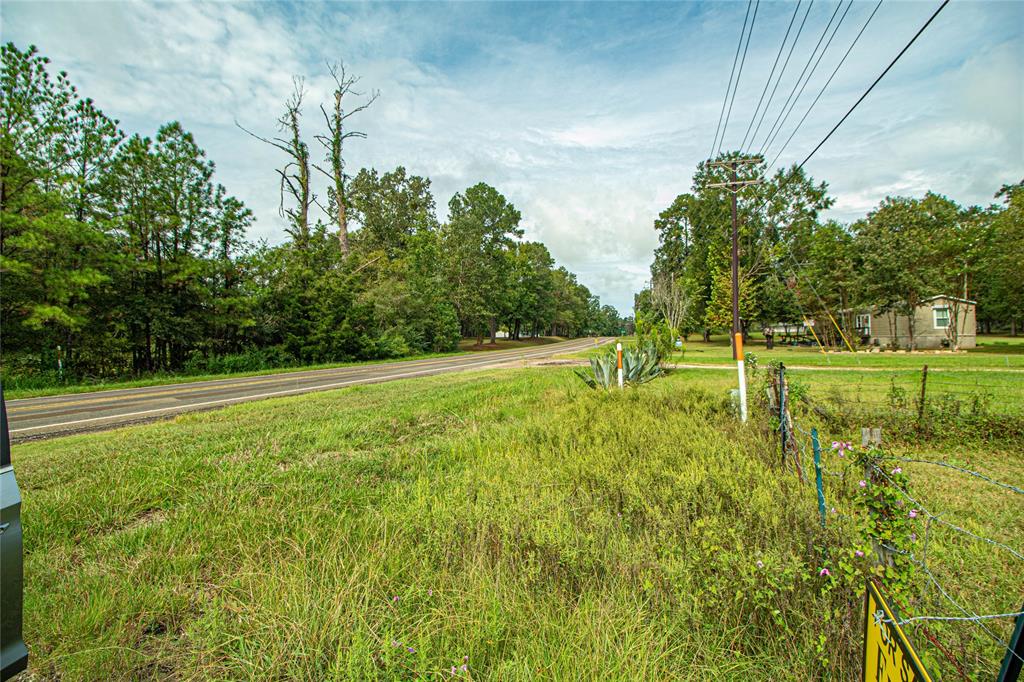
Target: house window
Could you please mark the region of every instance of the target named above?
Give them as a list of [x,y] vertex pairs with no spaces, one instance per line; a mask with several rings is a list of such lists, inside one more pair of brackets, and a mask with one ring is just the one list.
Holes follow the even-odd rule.
[[871,314],[858,314],[855,318],[855,329],[863,335],[865,336],[869,336],[871,332]]
[[950,311],[948,307],[933,307],[934,325],[935,329],[944,329],[949,326],[950,318]]

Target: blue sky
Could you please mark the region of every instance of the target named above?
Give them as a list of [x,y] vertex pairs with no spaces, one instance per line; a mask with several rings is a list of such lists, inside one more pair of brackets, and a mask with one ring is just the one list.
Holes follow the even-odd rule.
[[[330,86],[323,62],[340,59],[382,97],[357,123],[369,136],[350,145],[348,167],[405,168],[431,178],[442,219],[451,194],[479,181],[489,182],[522,210],[527,238],[541,240],[600,297],[626,313],[646,278],[657,240],[652,221],[677,193],[688,190],[695,164],[709,153],[746,7],[746,2],[680,3],[231,3],[25,2],[5,0],[0,11],[2,37],[23,46],[33,42],[128,131],[152,135],[163,121],[181,120],[218,165],[218,179],[254,209],[258,219],[251,236],[277,242],[284,238],[273,171],[278,155],[235,128],[234,121],[269,134],[296,73],[306,76],[310,102],[324,101]],[[931,188],[964,203],[989,203],[999,184],[1024,179],[1024,3],[954,0],[875,91],[806,167],[815,178],[827,181],[837,201],[830,217],[848,221],[863,215],[888,194],[918,195]],[[800,161],[874,79],[939,3],[885,1],[825,94],[779,158],[779,165]],[[795,7],[793,2],[761,2],[724,146],[736,147],[745,131]],[[782,145],[876,4],[855,1],[768,158]],[[816,0],[768,118],[773,118],[837,5]],[[313,108],[306,114],[311,134],[320,122]]]

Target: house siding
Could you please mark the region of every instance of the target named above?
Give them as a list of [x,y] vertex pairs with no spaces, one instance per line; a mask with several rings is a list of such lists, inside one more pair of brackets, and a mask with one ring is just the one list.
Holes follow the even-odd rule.
[[[918,349],[938,349],[949,347],[943,343],[947,340],[947,330],[943,328],[936,328],[933,309],[937,307],[950,307],[950,323],[952,324],[952,308],[956,302],[946,297],[940,297],[921,304],[915,308],[914,346]],[[872,311],[871,344],[883,347],[894,346],[905,349],[910,347],[910,325],[908,316]],[[960,302],[958,346],[962,349],[976,348],[976,317],[974,304]]]

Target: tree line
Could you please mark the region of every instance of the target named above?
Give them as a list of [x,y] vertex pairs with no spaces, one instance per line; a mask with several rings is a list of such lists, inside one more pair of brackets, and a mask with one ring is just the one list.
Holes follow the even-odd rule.
[[23,50],[10,43],[0,48],[0,331],[5,375],[54,376],[59,368],[68,378],[111,377],[158,372],[206,372],[389,357],[454,350],[462,337],[494,338],[499,328],[511,336],[614,334],[623,323],[615,309],[601,302],[539,242],[522,241],[521,214],[498,190],[481,182],[456,194],[449,203],[447,222],[438,219],[429,180],[399,167],[383,173],[365,168],[350,176],[345,166],[345,142],[363,135],[350,127],[350,118],[371,106],[375,93],[356,101],[355,80],[339,66],[329,66],[336,87],[328,104],[317,106],[323,122],[306,126],[306,89],[299,78],[273,133],[246,131],[278,149],[283,159],[275,180],[289,238],[282,244],[253,243],[247,236],[254,214],[216,180],[215,165],[180,122],[166,123],[151,137],[126,133],[90,99],[81,95],[65,72],[52,73],[48,60],[33,47]]
[[[1024,318],[1024,207],[1024,182],[1001,186],[990,206],[965,206],[932,191],[920,197],[889,196],[863,218],[848,224],[822,219],[822,212],[834,205],[825,182],[817,182],[797,166],[772,172],[762,163],[744,167],[739,178],[763,180],[738,190],[740,312],[744,334],[775,323],[817,319],[826,344],[843,345],[837,325],[848,339],[855,339],[856,311],[870,309],[889,314],[909,314],[919,302],[937,294],[975,300],[979,331],[1017,333]],[[679,195],[653,222],[661,243],[655,253],[650,284],[635,297],[637,319],[664,320],[685,335],[700,332],[707,339],[713,331],[731,329],[730,216],[731,198],[727,189],[710,185],[729,181],[727,168],[703,161],[697,167],[691,191]],[[739,158],[735,153],[723,153],[717,161]]]

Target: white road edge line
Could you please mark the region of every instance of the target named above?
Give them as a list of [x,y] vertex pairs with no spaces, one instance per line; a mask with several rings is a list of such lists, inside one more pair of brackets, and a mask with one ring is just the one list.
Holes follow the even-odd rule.
[[[187,411],[191,409],[215,405],[249,401],[298,393],[306,393],[362,383],[366,383],[386,379],[394,379],[434,372],[440,373],[449,368],[440,368],[434,367],[428,369],[389,375],[352,380],[319,386],[285,390],[255,395],[224,399],[191,404],[158,408],[130,413],[104,416],[10,430],[11,434],[42,429],[52,429],[106,420],[121,419],[169,411]],[[456,370],[481,365],[497,365],[550,352],[549,350],[513,357],[506,360],[490,359],[464,365],[457,365]],[[565,348],[566,352],[573,349]]]

